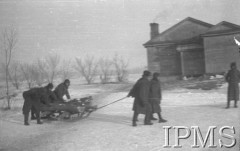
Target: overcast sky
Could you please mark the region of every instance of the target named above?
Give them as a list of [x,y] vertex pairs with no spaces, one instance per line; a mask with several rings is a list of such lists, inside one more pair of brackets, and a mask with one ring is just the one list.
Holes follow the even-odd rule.
[[17,0],[0,0],[0,28],[1,30],[7,26],[13,26],[17,28],[18,32],[18,46],[15,55],[17,59],[32,61],[34,58],[41,57],[52,51],[58,52],[64,58],[74,59],[76,57],[82,57],[88,54],[93,54],[97,57],[102,56],[106,56],[110,57],[117,53],[125,58],[130,60],[130,67],[146,66],[146,51],[142,44],[149,40],[150,34],[150,30],[149,23],[154,22],[159,23],[160,31],[161,32],[172,26],[187,17],[192,17],[212,24],[216,24],[224,20],[240,25],[240,0]]

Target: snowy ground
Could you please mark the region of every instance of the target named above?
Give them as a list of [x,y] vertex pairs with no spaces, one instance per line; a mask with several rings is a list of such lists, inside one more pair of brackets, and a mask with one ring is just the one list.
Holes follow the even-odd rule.
[[[31,121],[30,126],[23,126],[23,117],[20,108],[23,102],[20,95],[16,99],[14,111],[7,111],[1,112],[0,127],[0,151],[90,151],[167,151],[176,150],[183,151],[194,150],[209,151],[216,150],[229,151],[239,151],[239,108],[224,109],[226,102],[226,83],[218,89],[209,90],[187,89],[179,87],[163,91],[163,99],[162,101],[163,117],[169,121],[166,123],[158,123],[154,121],[154,125],[150,126],[143,125],[143,117],[141,114],[137,127],[131,127],[131,120],[133,112],[131,112],[133,100],[132,98],[128,98],[92,113],[88,118],[80,120],[51,121],[45,120],[43,125],[37,125],[35,121]],[[174,148],[163,148],[165,141],[165,136],[163,126],[185,126],[190,128],[192,126],[199,126],[204,138],[209,126],[217,126],[215,137],[215,143],[218,147],[213,149],[203,148],[192,149],[193,141],[193,135],[188,139],[179,141],[183,147],[178,149]],[[97,85],[71,85],[70,92],[73,97],[82,97],[90,95],[94,95],[95,104],[101,106],[126,96],[131,84],[119,84]],[[219,135],[218,130],[223,126],[234,126],[236,130],[235,138],[237,138],[237,144],[232,148],[219,148],[218,139],[222,139],[226,143],[230,144],[230,142]],[[170,133],[170,145],[175,145],[173,129]]]

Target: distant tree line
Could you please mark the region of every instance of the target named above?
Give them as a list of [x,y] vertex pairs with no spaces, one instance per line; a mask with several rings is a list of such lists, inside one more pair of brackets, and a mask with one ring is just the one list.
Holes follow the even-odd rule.
[[[88,55],[82,58],[75,58],[75,60],[62,60],[58,54],[54,53],[54,54],[49,55],[42,59],[38,59],[37,61],[30,63],[23,63],[17,62],[13,60],[9,67],[8,75],[8,79],[11,84],[17,89],[19,89],[21,85],[25,82],[28,86],[29,89],[35,86],[41,86],[45,83],[50,83],[48,82],[54,83],[55,80],[62,80],[71,78],[74,76],[81,77],[85,80],[87,84],[91,84],[98,80],[101,84],[106,84],[110,82],[122,82],[127,81],[128,73],[127,69],[128,65],[128,61],[117,55],[110,59],[108,58],[103,58],[97,59],[93,56]],[[5,68],[1,68],[2,71]]]
[[105,84],[110,82],[113,76],[114,78],[115,76],[115,81],[118,82],[123,82],[127,80],[128,74],[127,70],[128,66],[128,61],[126,60],[122,57],[116,54],[115,56],[110,59],[109,58],[105,58],[95,59],[94,56],[91,56],[87,55],[86,57],[82,58],[76,58],[76,65],[74,66],[75,70],[79,72],[81,76],[83,76],[87,82],[89,84],[93,83],[95,79],[99,76],[99,78],[102,84]]

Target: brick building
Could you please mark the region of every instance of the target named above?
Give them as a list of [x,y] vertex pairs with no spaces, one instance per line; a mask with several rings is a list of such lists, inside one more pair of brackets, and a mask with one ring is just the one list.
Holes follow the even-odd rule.
[[233,37],[240,39],[240,26],[224,21],[214,25],[192,18],[188,17],[166,30],[159,34],[159,28],[157,23],[150,23],[150,40],[143,45],[147,50],[147,55],[148,67],[150,71],[155,72],[160,72],[161,76],[181,76],[202,75],[206,73],[213,74],[222,73],[228,71],[230,62],[236,62],[240,68],[240,57],[238,48],[233,39]]

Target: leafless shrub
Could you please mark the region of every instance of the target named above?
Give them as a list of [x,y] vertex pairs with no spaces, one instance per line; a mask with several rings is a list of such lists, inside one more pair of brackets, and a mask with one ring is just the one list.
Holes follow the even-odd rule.
[[47,65],[45,61],[46,60],[40,59],[38,59],[36,65],[36,71],[33,73],[35,73],[34,80],[35,80],[37,85],[39,86],[43,86],[42,85],[46,80],[47,78],[48,80],[48,76]]
[[35,66],[33,65],[28,64],[24,63],[26,64],[22,64],[21,63],[20,68],[25,80],[26,80],[27,84],[30,90],[30,87],[31,89],[34,84],[34,76],[36,75],[34,67],[35,69]]
[[1,47],[1,58],[2,62],[1,63],[3,67],[5,76],[6,88],[6,93],[8,105],[7,104],[7,109],[11,109],[11,98],[9,92],[9,72],[10,64],[12,60],[12,55],[14,50],[16,46],[17,40],[17,34],[16,30],[12,27],[8,28],[6,28],[2,33],[2,37],[1,42],[2,46]]
[[117,78],[117,81],[120,82],[125,82],[123,81],[127,80],[128,73],[127,70],[128,65],[128,61],[127,61],[122,57],[117,54],[116,54],[113,59],[113,63],[114,65]]
[[111,78],[112,72],[111,68],[113,64],[111,60],[106,58],[101,58],[99,61],[99,71],[101,83],[106,84],[104,83],[108,83]]
[[78,63],[74,67],[76,70],[77,71],[84,77],[88,84],[91,84],[94,80],[96,76],[97,70],[97,63],[95,61],[93,56],[86,56],[86,58],[84,59],[76,58],[76,63]]
[[34,85],[35,84],[39,86],[42,86],[46,81],[51,82],[55,79],[59,72],[58,65],[59,67],[60,60],[60,56],[56,54],[54,54],[47,57],[45,58],[47,59],[39,59],[35,62],[31,64],[26,64],[26,63],[21,65],[20,68],[22,72],[23,76],[27,83],[29,88],[33,87]]
[[17,89],[19,89],[20,85],[23,80],[23,78],[21,74],[20,73],[20,63],[18,62],[13,62],[15,63],[11,64],[9,72],[9,78],[13,86]]

